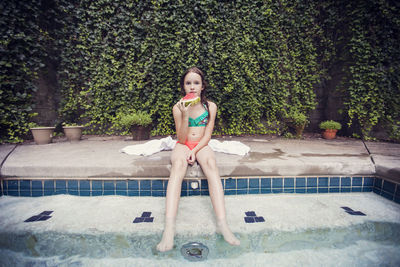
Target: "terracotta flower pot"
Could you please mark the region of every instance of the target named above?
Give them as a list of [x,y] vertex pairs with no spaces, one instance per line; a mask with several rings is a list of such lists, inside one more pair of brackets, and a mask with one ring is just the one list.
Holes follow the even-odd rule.
[[323,138],[328,139],[332,139],[336,138],[336,134],[338,130],[334,129],[326,129],[323,133]]
[[35,127],[37,128],[32,128],[30,129],[34,138],[34,141],[39,145],[51,143],[55,127]]
[[65,126],[64,125],[63,130],[65,134],[65,135],[69,141],[78,141],[81,139],[83,126]]
[[130,130],[132,134],[133,140],[146,140],[150,139],[150,134],[151,128],[150,124],[149,126],[133,125],[130,129]]

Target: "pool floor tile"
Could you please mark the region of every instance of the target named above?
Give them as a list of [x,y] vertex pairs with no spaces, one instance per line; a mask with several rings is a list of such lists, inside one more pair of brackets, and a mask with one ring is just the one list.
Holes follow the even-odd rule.
[[261,216],[259,217],[255,217],[255,221],[258,222],[265,222],[265,219]]
[[140,217],[136,217],[133,222],[134,223],[140,223],[144,221],[144,218]]
[[150,217],[151,216],[151,212],[143,212],[141,216],[142,217]]
[[255,216],[253,217],[257,216],[255,212],[253,211],[248,211],[244,213],[246,214],[244,215],[249,216]]
[[351,215],[361,216],[365,216],[367,215],[360,211],[346,211],[347,213]]
[[51,218],[50,214],[54,213],[52,212],[54,211],[44,211],[40,213],[40,214],[32,216],[24,221],[25,222],[44,221],[45,221]]
[[245,212],[246,217],[245,215],[244,219],[245,223],[250,223],[261,222],[265,222],[265,219],[261,216],[257,216],[255,212],[256,211],[249,211]]
[[53,213],[53,211],[43,211],[43,212],[38,215],[49,215]]
[[344,209],[346,211],[353,211],[351,208],[344,206],[340,208]]
[[365,216],[367,215],[360,211],[355,211],[349,207],[343,206],[344,207],[340,207],[345,210],[345,212],[351,215],[360,216]]
[[44,216],[40,216],[37,220],[38,221],[44,221],[49,219],[53,216],[49,216],[45,215]]
[[244,217],[244,221],[247,223],[254,223],[255,221],[255,217]]
[[154,217],[149,217],[151,216],[151,212],[149,212],[145,211],[144,213],[143,211],[141,217],[136,217],[133,222],[134,223],[149,222],[147,223],[152,222],[154,221]]
[[25,220],[24,222],[33,222],[38,220],[41,216],[37,215],[33,216]]

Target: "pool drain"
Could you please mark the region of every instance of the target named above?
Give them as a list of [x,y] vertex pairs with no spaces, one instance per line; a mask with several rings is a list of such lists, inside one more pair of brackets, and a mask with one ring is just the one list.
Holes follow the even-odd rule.
[[181,253],[185,259],[189,260],[190,261],[201,261],[206,260],[207,256],[208,256],[209,250],[206,246],[199,242],[189,242],[191,243],[184,244],[181,249]]

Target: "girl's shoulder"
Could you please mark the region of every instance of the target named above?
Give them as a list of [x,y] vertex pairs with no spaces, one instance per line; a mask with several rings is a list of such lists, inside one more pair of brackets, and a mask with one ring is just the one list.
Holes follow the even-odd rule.
[[216,110],[217,106],[214,102],[207,100],[207,102],[210,108],[215,108]]
[[178,107],[178,103],[176,103],[175,105],[174,103],[173,110],[176,109],[180,109]]
[[179,108],[177,103],[173,106],[172,111],[174,113],[180,113],[181,112]]

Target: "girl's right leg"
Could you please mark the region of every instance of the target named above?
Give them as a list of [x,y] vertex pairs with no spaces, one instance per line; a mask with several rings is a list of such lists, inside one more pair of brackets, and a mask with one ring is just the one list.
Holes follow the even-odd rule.
[[172,165],[169,178],[168,183],[166,198],[165,221],[165,226],[161,242],[157,246],[157,250],[162,251],[167,251],[173,248],[175,229],[175,221],[177,213],[181,191],[182,181],[186,173],[188,163],[187,162],[187,156],[190,151],[188,147],[184,145],[177,143],[171,155],[171,161]]

